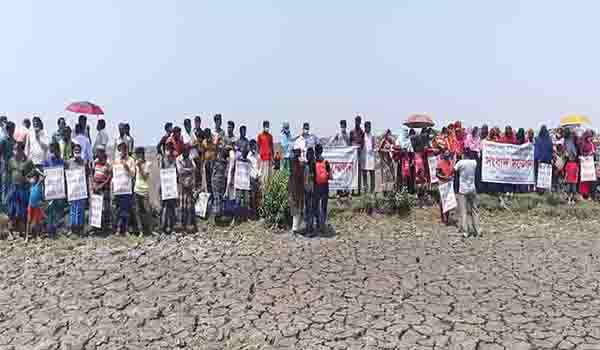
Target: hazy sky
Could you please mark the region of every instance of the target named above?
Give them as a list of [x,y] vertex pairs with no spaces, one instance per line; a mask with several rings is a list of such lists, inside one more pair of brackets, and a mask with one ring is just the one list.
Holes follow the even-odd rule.
[[600,1],[505,0],[501,1],[332,1],[104,1],[20,0],[0,4],[0,84],[0,111],[15,120],[38,112],[53,131],[56,117],[71,100],[91,100],[102,106],[111,125],[127,119],[132,124],[134,137],[144,144],[154,143],[162,132],[162,124],[168,120],[180,122],[186,116],[200,115],[212,125],[212,114],[221,112],[225,119],[247,124],[253,135],[265,118],[277,125],[288,119],[297,130],[308,119],[319,134],[332,134],[341,118],[351,120],[358,111],[373,122],[375,130],[397,129],[410,112],[428,112],[438,121],[461,119],[469,123],[487,122],[528,127],[544,122],[555,124],[562,113],[585,113],[593,119],[600,111],[597,89],[600,78],[598,41]]

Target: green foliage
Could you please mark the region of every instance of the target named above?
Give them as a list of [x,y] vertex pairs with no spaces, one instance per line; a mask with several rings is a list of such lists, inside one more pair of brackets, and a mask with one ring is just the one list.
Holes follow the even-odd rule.
[[550,206],[557,206],[561,204],[563,202],[561,198],[558,194],[549,192],[548,192],[544,194],[546,204]]
[[263,195],[261,204],[259,208],[259,214],[268,224],[279,227],[284,227],[289,225],[289,212],[290,212],[288,200],[288,185],[289,173],[285,170],[279,170],[273,175],[263,190]]
[[385,192],[383,202],[387,209],[394,213],[401,214],[406,214],[410,212],[416,205],[417,200],[415,195],[409,193],[406,189],[403,189],[399,191],[393,191]]

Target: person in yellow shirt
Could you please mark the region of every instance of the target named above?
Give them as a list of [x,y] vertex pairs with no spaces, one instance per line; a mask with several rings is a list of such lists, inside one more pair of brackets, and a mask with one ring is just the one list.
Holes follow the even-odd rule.
[[148,234],[152,232],[152,210],[149,195],[150,184],[151,162],[145,159],[145,150],[142,146],[135,149],[135,183],[134,187],[135,209],[136,222],[139,235],[141,236],[145,233]]

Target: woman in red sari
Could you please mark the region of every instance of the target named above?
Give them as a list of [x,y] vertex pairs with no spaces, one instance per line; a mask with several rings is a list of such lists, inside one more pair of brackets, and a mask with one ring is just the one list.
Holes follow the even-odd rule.
[[[587,130],[584,134],[581,142],[579,146],[580,150],[579,152],[581,156],[585,157],[590,156],[594,156],[596,148],[593,142],[593,134],[591,130]],[[593,187],[593,182],[589,181],[580,181],[579,190],[580,194],[582,195],[584,199],[588,199],[590,195],[591,191]]]

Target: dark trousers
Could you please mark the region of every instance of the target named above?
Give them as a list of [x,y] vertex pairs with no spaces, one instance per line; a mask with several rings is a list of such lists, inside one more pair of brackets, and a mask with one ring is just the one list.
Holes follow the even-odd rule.
[[375,191],[375,171],[373,170],[363,170],[362,172],[364,191],[366,193],[374,193]]
[[212,193],[213,192],[212,187],[212,176],[213,170],[214,160],[205,160],[204,163],[205,171],[205,175],[207,191],[208,193]]
[[135,193],[135,214],[138,232],[142,232],[147,233],[151,232],[152,226],[152,216],[150,202],[148,196],[143,196]]
[[162,224],[162,230],[167,233],[171,233],[174,229],[176,220],[176,213],[177,199],[170,199],[168,200],[163,200],[162,203],[163,208],[162,209],[162,216],[161,220]]
[[315,191],[305,191],[304,195],[305,205],[305,214],[304,216],[307,230],[312,230],[316,221],[318,224],[318,212],[315,207],[316,202],[315,199]]
[[123,195],[116,195],[115,199],[117,207],[117,220],[115,220],[118,224],[118,228],[120,233],[125,233],[128,229],[132,203],[132,194],[125,194]]
[[329,185],[315,185],[315,191],[314,195],[315,199],[314,209],[317,213],[318,217],[317,222],[319,227],[323,228],[327,225],[328,209],[329,189]]
[[193,198],[193,189],[189,188],[182,188],[181,214],[181,222],[184,227],[188,225],[196,226],[195,213],[195,209],[194,205],[195,205]]

